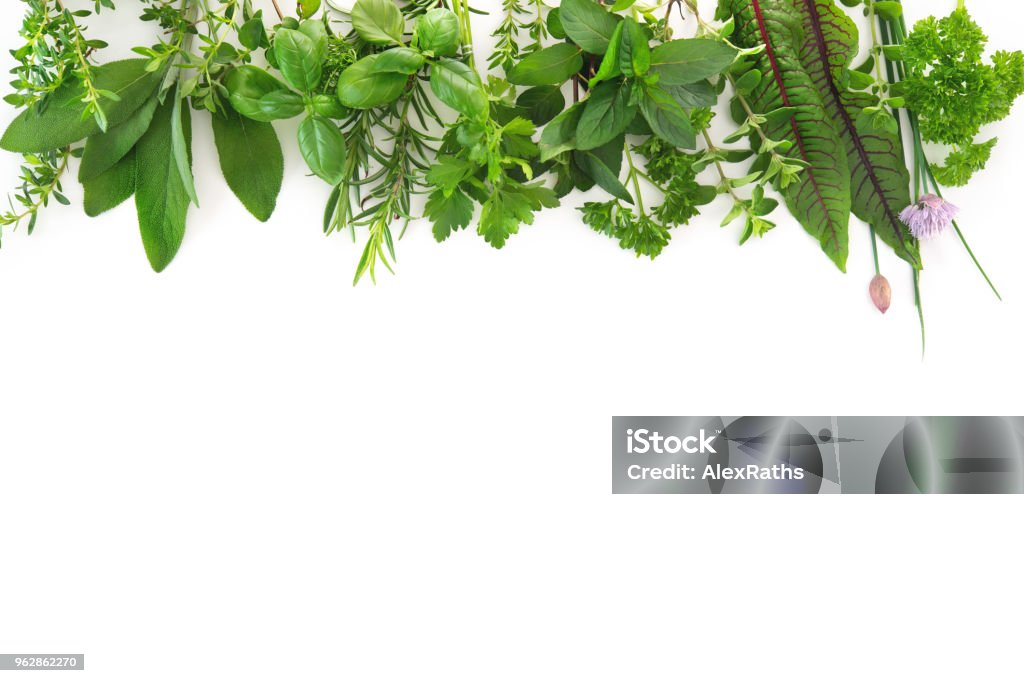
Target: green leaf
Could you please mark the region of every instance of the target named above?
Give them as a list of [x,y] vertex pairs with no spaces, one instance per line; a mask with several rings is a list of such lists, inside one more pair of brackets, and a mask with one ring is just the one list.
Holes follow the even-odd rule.
[[626,18],[622,23],[623,27],[619,58],[620,70],[628,77],[643,77],[650,71],[652,59],[648,36],[640,25],[633,18]]
[[314,112],[327,118],[336,119],[342,119],[348,116],[350,112],[337,99],[336,95],[314,95],[311,102]]
[[696,145],[696,136],[691,123],[690,118],[670,94],[661,88],[656,86],[646,86],[644,95],[640,100],[640,110],[654,133],[660,138],[681,149],[694,149]]
[[620,63],[620,52],[622,47],[624,26],[625,22],[619,22],[609,42],[609,46],[603,57],[597,72],[589,81],[589,87],[592,89],[602,82],[614,79],[623,74]]
[[836,75],[851,64],[858,51],[858,32],[855,23],[831,0],[811,0],[798,4],[797,10],[806,35],[811,37],[804,49],[804,64],[823,101],[827,115],[834,122],[847,157],[850,179],[852,210],[857,217],[875,227],[876,234],[901,257],[917,269],[922,267],[918,245],[900,219],[899,214],[910,202],[910,175],[905,162],[901,140],[895,128],[875,129],[866,134],[858,130],[856,123],[862,110],[880,106],[878,97],[870,93],[842,89],[835,80]]
[[289,90],[281,90],[268,93],[259,99],[258,106],[260,117],[247,117],[262,122],[293,118],[302,114],[305,109],[305,102],[302,96]]
[[439,156],[426,176],[427,183],[431,186],[438,188],[447,194],[451,194],[465,178],[469,176],[475,169],[475,165],[467,160],[452,156]]
[[543,130],[539,145],[541,154],[540,158],[542,162],[546,162],[558,155],[570,150],[576,149],[576,136],[580,119],[584,113],[585,101],[575,104],[554,118]]
[[[77,79],[70,79],[47,99],[47,105],[41,114],[33,108],[22,112],[9,126],[0,141],[0,147],[8,151],[22,153],[35,153],[59,149],[101,132],[93,116],[85,116],[85,105],[81,102],[84,92]],[[148,100],[163,77],[162,73],[146,71],[147,59],[129,59],[95,67],[94,71],[97,88],[114,93],[119,99],[102,101],[109,129],[124,122]]]
[[835,129],[832,115],[826,110],[816,86],[801,61],[801,51],[808,48],[807,36],[797,29],[802,21],[793,3],[751,4],[750,0],[726,0],[725,4],[734,15],[736,29],[732,39],[740,48],[752,48],[763,44],[767,35],[768,49],[757,57],[756,66],[765,76],[747,98],[757,114],[763,115],[777,111],[784,111],[788,116],[772,117],[761,127],[769,139],[788,142],[792,146],[790,155],[808,166],[781,192],[791,213],[820,244],[823,250],[841,270],[845,271],[849,252],[848,235],[851,205],[849,168],[844,146]]
[[[721,73],[733,63],[738,51],[718,40],[699,38],[669,41],[654,48],[651,55],[651,72],[659,76],[658,84],[663,86],[696,83]],[[731,0],[735,2],[744,0]]]
[[374,73],[374,65],[381,55],[375,54],[361,59],[341,73],[337,88],[338,97],[342,104],[353,109],[369,109],[395,101],[404,91],[408,80],[407,76],[397,73]]
[[136,161],[134,149],[130,151],[109,168],[98,174],[89,178],[82,183],[84,192],[83,205],[86,215],[90,217],[96,217],[120,205],[134,194],[136,183]]
[[619,135],[607,144],[594,150],[575,152],[574,158],[582,170],[600,187],[613,196],[630,204],[634,204],[634,199],[619,178],[621,170],[625,139],[623,135]]
[[396,73],[410,75],[417,73],[426,63],[426,58],[419,52],[413,49],[405,47],[399,47],[380,53],[373,65],[373,73]]
[[544,207],[553,207],[559,204],[554,192],[538,183],[527,185],[520,185],[512,183],[507,183],[502,187],[496,189],[483,205],[477,231],[492,246],[500,250],[512,234],[516,234],[521,224],[533,224],[534,212]]
[[153,96],[129,118],[121,124],[109,129],[107,133],[101,133],[91,136],[86,143],[79,170],[78,179],[82,182],[95,178],[109,170],[131,152],[135,145],[149,127],[159,102],[157,97]]
[[565,109],[565,98],[558,86],[551,85],[533,87],[522,92],[517,99],[517,105],[526,111],[531,121],[538,126],[545,125]]
[[261,98],[271,93],[284,92],[291,93],[286,85],[264,70],[251,65],[244,65],[229,71],[224,80],[224,84],[228,91],[229,100],[232,106],[239,114],[258,121],[269,121],[274,119],[260,107]]
[[443,8],[436,8],[424,14],[417,22],[415,32],[415,44],[422,51],[438,57],[453,56],[458,52],[461,41],[458,17],[450,10]]
[[183,186],[191,202],[198,207],[199,203],[191,170],[192,157],[190,138],[186,140],[183,118],[186,114],[182,113],[189,110],[187,102],[183,110],[182,100],[176,93],[171,96],[173,100],[172,125],[172,154],[175,165],[181,177]]
[[455,231],[462,229],[468,226],[472,220],[474,209],[473,203],[467,195],[460,190],[455,189],[450,195],[440,190],[434,191],[430,196],[425,206],[425,215],[432,223],[432,231],[435,238],[438,242],[443,242]]
[[299,128],[298,134],[300,150],[310,169],[319,177],[332,186],[340,184],[345,178],[345,165],[347,149],[344,137],[336,124],[320,116],[313,116],[304,120]]
[[470,118],[481,121],[487,118],[489,110],[489,99],[477,72],[466,64],[447,58],[443,58],[432,65],[431,72],[431,87],[437,98],[453,109]]
[[585,103],[585,107],[577,128],[576,137],[577,149],[588,150],[602,146],[623,133],[636,116],[637,110],[636,104],[631,102],[629,86],[619,82],[607,82],[601,84],[591,92]]
[[[169,97],[157,110],[149,129],[139,142],[136,151],[136,189],[135,198],[143,244],[151,265],[155,271],[161,272],[172,262],[183,240],[190,201],[173,158],[172,143],[172,123],[174,104]],[[191,141],[191,128],[190,109],[182,110],[182,124],[187,143]]]
[[691,109],[703,107],[713,107],[717,101],[717,95],[713,86],[706,80],[691,84],[674,86],[658,85],[672,96],[679,105],[686,109]]
[[283,155],[280,143],[272,125],[268,123],[249,120],[226,108],[223,113],[212,115],[213,129],[221,170],[228,185],[247,210],[261,222],[268,221],[274,210],[283,180]]
[[511,84],[532,86],[543,85],[560,85],[579,72],[583,66],[582,52],[578,47],[565,43],[561,43],[533,52],[514,65],[508,74],[508,79]]
[[243,24],[239,29],[239,42],[245,47],[250,50],[255,50],[265,44],[266,32],[261,13],[259,16],[255,16]]
[[352,11],[351,19],[353,28],[365,42],[375,45],[402,45],[405,28],[402,13],[398,6],[390,0],[358,0]]
[[322,77],[322,65],[326,55],[326,41],[320,42],[298,30],[286,29],[279,29],[275,35],[274,44],[274,53],[279,67],[285,79],[291,86],[304,93],[311,93],[317,89]]
[[621,19],[616,15],[611,14],[592,0],[561,0],[559,18],[566,34],[572,41],[591,54],[602,55],[606,52],[617,25]]

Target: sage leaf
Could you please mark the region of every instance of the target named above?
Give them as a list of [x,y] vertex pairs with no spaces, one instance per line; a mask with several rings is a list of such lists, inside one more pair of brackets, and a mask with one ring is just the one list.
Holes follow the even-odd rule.
[[619,82],[604,82],[593,90],[585,103],[585,108],[578,125],[576,134],[577,148],[581,150],[590,150],[604,145],[624,132],[637,114],[637,105],[631,102],[629,86]]
[[[173,98],[172,127],[172,153],[174,161],[182,180],[183,186],[191,202],[199,208],[199,204],[191,168],[191,141],[186,139],[183,122],[183,115],[182,99],[176,95]],[[188,110],[187,103],[184,109]]]
[[[143,245],[152,268],[161,273],[171,262],[177,253],[183,240],[190,201],[173,158],[172,143],[172,123],[174,104],[170,99],[158,107],[149,130],[140,140],[136,148],[136,186],[135,199]],[[191,110],[185,107],[182,111],[182,128],[188,148],[191,140]]]
[[248,211],[261,222],[266,222],[272,215],[282,186],[284,161],[280,143],[272,125],[268,123],[249,120],[226,108],[223,113],[212,115],[213,129],[221,169],[228,186]]
[[398,73],[379,73],[374,71],[374,65],[382,55],[376,54],[362,58],[342,72],[337,87],[338,98],[344,106],[354,109],[369,109],[395,101],[403,92],[409,79],[406,75]]
[[622,19],[616,15],[612,14],[592,0],[562,0],[559,15],[561,25],[568,37],[587,52],[596,55],[602,55],[606,52],[617,25]]
[[722,73],[734,62],[738,53],[735,49],[718,40],[702,38],[672,40],[657,46],[651,52],[651,72],[659,75],[658,85],[680,85],[694,83]]
[[579,72],[583,66],[582,51],[577,47],[567,43],[561,43],[537,51],[528,55],[514,65],[508,73],[508,81],[513,84],[530,86],[545,85],[560,85]]
[[110,129],[105,133],[101,133],[91,136],[86,142],[79,170],[78,179],[82,182],[95,178],[110,169],[128,154],[149,127],[159,102],[157,96],[153,96],[124,122]]
[[351,18],[353,27],[357,34],[366,42],[374,45],[403,44],[404,29],[404,19],[401,11],[397,5],[390,0],[358,0],[352,11]]
[[326,51],[326,43],[321,44],[305,33],[298,30],[286,29],[278,29],[274,41],[274,52],[280,69],[285,79],[291,86],[304,93],[312,93],[320,83],[322,76],[322,66]]
[[435,95],[445,104],[469,118],[482,121],[487,118],[489,110],[489,99],[478,74],[473,68],[461,62],[448,58],[444,58],[435,63],[431,70],[431,87]]
[[120,205],[134,194],[136,185],[136,161],[134,148],[109,168],[98,174],[82,182],[84,192],[83,205],[86,215],[90,217],[96,217]]
[[304,120],[299,128],[298,134],[299,148],[311,171],[332,186],[340,184],[345,179],[345,165],[347,150],[344,137],[336,124],[321,116],[313,116]]
[[[76,79],[70,79],[48,98],[47,105],[41,113],[33,108],[22,112],[9,126],[0,140],[0,147],[8,151],[23,153],[36,153],[62,148],[101,132],[94,117],[83,117],[85,106],[81,100],[84,94],[82,87]],[[95,67],[94,74],[97,89],[113,93],[117,99],[109,98],[102,101],[109,129],[122,123],[144,104],[163,78],[163,73],[146,71],[147,59],[129,59]]]

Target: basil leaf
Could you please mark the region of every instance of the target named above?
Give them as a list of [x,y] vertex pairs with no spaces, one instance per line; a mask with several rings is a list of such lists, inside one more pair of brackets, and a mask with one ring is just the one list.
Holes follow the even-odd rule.
[[620,69],[627,77],[642,77],[649,72],[651,64],[651,51],[649,45],[649,39],[643,28],[633,18],[626,18],[622,23],[623,27],[621,45],[619,57]]
[[672,97],[668,92],[657,86],[650,86],[645,89],[644,96],[640,98],[640,109],[651,128],[657,136],[679,148],[686,149],[694,149],[696,145],[696,137],[689,116]]
[[318,176],[332,186],[340,184],[345,178],[345,165],[347,150],[344,137],[336,124],[320,116],[313,116],[304,120],[299,128],[298,134],[300,150],[310,169]]
[[335,96],[329,95],[315,95],[312,100],[312,106],[314,111],[318,114],[327,118],[336,119],[342,119],[349,115],[349,110],[340,103]]
[[415,31],[414,43],[422,51],[437,57],[452,56],[458,52],[461,41],[458,17],[450,10],[443,8],[436,8],[426,13],[418,20]]
[[109,168],[83,182],[83,205],[86,215],[90,217],[96,217],[120,205],[134,194],[136,185],[136,161],[134,149],[132,149],[118,161]]
[[303,113],[305,106],[303,98],[299,95],[289,90],[279,90],[267,94],[260,98],[258,105],[262,117],[256,120],[267,122],[275,120],[292,118]]
[[[84,91],[77,79],[70,79],[48,98],[46,106],[41,112],[34,107],[22,112],[9,126],[0,140],[0,148],[11,152],[36,153],[62,148],[101,132],[93,116],[84,116],[85,106],[81,101]],[[108,123],[108,129],[124,122],[148,100],[163,77],[163,73],[146,71],[147,59],[129,59],[95,67],[95,87],[113,93],[117,99],[105,98],[100,101]]]
[[539,145],[541,153],[540,160],[545,162],[562,153],[576,148],[576,135],[580,119],[584,111],[585,102],[579,102],[557,116],[547,125],[542,133]]
[[580,119],[576,134],[577,148],[581,150],[590,150],[604,145],[625,131],[627,127],[637,115],[637,105],[630,102],[630,88],[620,82],[605,82],[595,88],[585,102],[585,109]]
[[271,124],[249,120],[226,108],[223,113],[212,115],[213,131],[221,169],[228,186],[248,211],[261,222],[267,222],[273,213],[283,180],[283,154],[279,140]]
[[616,78],[622,74],[622,70],[620,66],[620,52],[623,38],[624,22],[620,22],[617,26],[610,40],[608,48],[594,77],[590,79],[589,86],[592,89],[602,82]]
[[402,45],[405,28],[403,15],[398,6],[390,0],[358,0],[353,9],[351,15],[352,26],[359,36],[368,43],[375,45],[385,45],[389,44]]
[[113,167],[130,152],[149,127],[159,102],[157,96],[153,96],[122,124],[110,128],[107,132],[94,135],[87,140],[79,169],[78,180],[83,182],[97,177]]
[[224,83],[228,90],[229,100],[233,108],[242,115],[258,121],[268,121],[273,120],[260,108],[260,100],[266,95],[276,92],[289,92],[286,85],[264,70],[250,65],[244,65],[230,71],[225,78]]
[[540,50],[530,54],[514,65],[508,74],[508,82],[518,85],[558,85],[563,83],[583,68],[582,52],[578,47],[563,42]]
[[562,27],[569,38],[590,54],[602,55],[606,52],[617,25],[621,19],[616,15],[611,14],[592,0],[562,0],[560,7],[559,17]]
[[565,109],[565,98],[558,86],[552,85],[544,85],[525,90],[517,99],[517,106],[525,110],[531,121],[538,126],[545,125]]
[[355,109],[367,109],[383,105],[394,101],[403,93],[409,77],[398,73],[374,73],[374,65],[381,55],[376,54],[363,58],[343,71],[339,79],[337,90],[339,101],[347,107]]
[[477,72],[466,64],[449,58],[444,58],[435,63],[431,70],[431,87],[435,95],[445,104],[469,118],[481,121],[487,118],[489,110],[489,99]]
[[373,64],[372,73],[396,73],[410,75],[417,73],[426,63],[426,59],[419,51],[406,47],[399,47],[380,53]]
[[[175,104],[169,99],[157,109],[150,128],[138,143],[136,150],[136,188],[135,199],[143,245],[152,268],[158,272],[163,271],[173,260],[183,240],[190,201],[173,158],[172,143],[172,118]],[[187,144],[191,142],[191,120],[189,107],[182,110],[182,127]]]
[[278,66],[287,82],[293,87],[305,93],[311,93],[316,89],[322,79],[322,64],[326,54],[326,43],[322,44],[305,33],[298,30],[288,29],[278,29],[274,41],[274,51]]
[[651,71],[660,77],[658,81],[660,85],[680,85],[694,83],[722,73],[733,63],[738,53],[735,49],[717,40],[701,38],[668,41],[656,47],[651,54]]

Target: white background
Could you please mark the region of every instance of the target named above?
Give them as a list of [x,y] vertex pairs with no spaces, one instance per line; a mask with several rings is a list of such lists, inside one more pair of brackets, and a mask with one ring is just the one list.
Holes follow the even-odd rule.
[[[208,125],[197,117],[196,168],[202,200],[177,261],[159,277],[146,264],[130,203],[99,220],[86,220],[78,204],[47,210],[33,236],[7,232],[0,256],[0,651],[87,653],[88,671],[34,676],[95,681],[618,681],[1019,680],[1021,565],[1018,499],[612,497],[610,493],[610,417],[617,414],[1019,414],[1024,303],[1018,161],[1024,154],[1024,110],[991,131],[1002,138],[989,170],[966,190],[951,192],[973,246],[1005,294],[997,303],[951,234],[924,247],[929,348],[922,362],[909,270],[887,254],[882,267],[895,286],[893,310],[883,318],[866,298],[872,267],[866,228],[854,223],[849,274],[842,276],[787,214],[767,239],[739,248],[737,226],[719,230],[724,202],[676,235],[658,262],[639,261],[581,225],[572,202],[545,214],[497,253],[471,232],[438,246],[420,222],[399,245],[399,275],[353,289],[350,279],[360,250],[345,236],[321,236],[324,185],[304,176],[290,124],[281,126],[289,167],[277,215],[265,226],[246,215],[220,178]],[[1019,49],[1024,10],[1016,3],[975,0],[969,5],[998,48]],[[124,0],[116,18],[93,21],[93,34],[120,46],[153,41],[135,22],[135,3]],[[2,3],[0,45],[14,46],[22,5]],[[904,3],[913,18],[953,8],[954,1]],[[0,166],[2,186],[14,185],[18,159],[8,155]],[[475,26],[482,52],[495,17]]]

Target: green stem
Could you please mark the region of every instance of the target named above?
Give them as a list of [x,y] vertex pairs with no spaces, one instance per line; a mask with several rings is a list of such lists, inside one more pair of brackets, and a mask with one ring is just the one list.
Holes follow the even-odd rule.
[[634,187],[638,209],[641,215],[646,216],[641,189],[639,183],[638,172],[634,164],[628,140],[624,145],[625,154],[630,170],[630,179]]
[[922,355],[922,359],[926,351],[926,329],[922,302],[920,282],[920,271],[913,269],[915,297],[915,302],[918,312],[921,331]]

